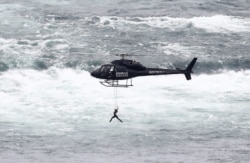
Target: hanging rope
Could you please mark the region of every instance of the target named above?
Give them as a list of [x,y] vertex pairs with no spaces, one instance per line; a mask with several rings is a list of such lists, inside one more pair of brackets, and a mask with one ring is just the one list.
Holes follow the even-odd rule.
[[114,87],[114,97],[115,103],[115,107],[118,107],[118,100],[117,97],[118,99],[117,95],[118,97],[117,91],[117,87]]

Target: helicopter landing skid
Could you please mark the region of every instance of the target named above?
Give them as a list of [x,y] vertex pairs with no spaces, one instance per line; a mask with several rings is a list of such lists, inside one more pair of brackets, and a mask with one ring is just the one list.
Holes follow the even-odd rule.
[[[125,83],[123,84],[119,84],[119,81],[117,80],[108,80],[100,81],[101,84],[107,87],[120,87],[127,88],[131,86],[133,86],[132,83],[132,79],[127,79]],[[130,80],[130,82],[127,81]]]

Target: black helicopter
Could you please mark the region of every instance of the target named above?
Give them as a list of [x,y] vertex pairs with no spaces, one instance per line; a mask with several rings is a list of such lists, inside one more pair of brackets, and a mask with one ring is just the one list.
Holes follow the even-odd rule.
[[[185,70],[177,68],[175,69],[170,69],[152,68],[148,68],[144,66],[140,63],[133,60],[125,59],[125,56],[132,56],[128,54],[117,54],[117,56],[121,56],[122,58],[123,59],[111,61],[111,64],[107,64],[103,65],[99,68],[91,72],[91,76],[101,79],[104,79],[104,81],[100,81],[101,84],[107,87],[126,87],[133,86],[132,83],[132,78],[140,76],[160,75],[179,74],[184,74],[187,80],[191,80],[191,73],[193,73],[192,69],[196,62],[197,58],[194,58],[190,63]],[[121,80],[126,80],[125,84],[119,84],[120,79]],[[130,82],[128,81],[130,78]]]

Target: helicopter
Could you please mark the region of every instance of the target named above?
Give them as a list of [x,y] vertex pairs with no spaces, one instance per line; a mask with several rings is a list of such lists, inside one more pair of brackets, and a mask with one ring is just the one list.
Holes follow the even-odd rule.
[[[133,86],[132,79],[132,78],[137,77],[144,76],[161,75],[180,74],[184,74],[187,80],[191,80],[191,76],[192,70],[197,60],[197,58],[193,58],[193,59],[187,67],[186,69],[178,69],[180,68],[172,69],[150,68],[143,66],[140,62],[134,61],[136,60],[125,59],[125,56],[132,56],[128,54],[116,54],[116,56],[121,56],[121,60],[114,60],[109,64],[100,65],[102,66],[92,72],[91,71],[91,76],[95,77],[96,78],[102,79],[104,80],[99,82],[106,87],[125,87],[125,88]],[[126,82],[122,84],[118,82],[123,80],[127,81]]]

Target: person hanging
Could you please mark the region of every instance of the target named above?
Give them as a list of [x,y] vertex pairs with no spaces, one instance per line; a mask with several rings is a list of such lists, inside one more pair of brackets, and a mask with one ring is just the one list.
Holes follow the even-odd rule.
[[114,110],[113,116],[111,118],[109,122],[110,122],[114,119],[112,118],[117,118],[122,124],[123,121],[117,116],[118,110],[119,107],[117,105],[116,108]]

